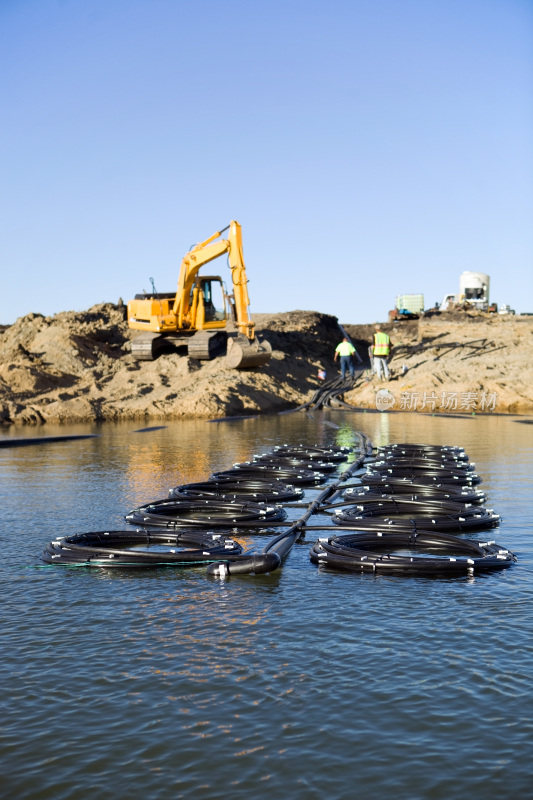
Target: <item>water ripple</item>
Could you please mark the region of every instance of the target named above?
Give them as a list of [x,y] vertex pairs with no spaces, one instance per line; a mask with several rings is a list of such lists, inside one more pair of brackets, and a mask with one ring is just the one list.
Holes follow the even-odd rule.
[[[164,492],[183,478],[202,480],[212,464],[219,468],[248,457],[261,444],[321,440],[337,430],[306,417],[282,419],[235,423],[231,430],[205,424],[178,424],[135,446],[126,429],[111,426],[90,448],[18,454],[0,453],[1,499],[4,511],[2,592],[2,742],[4,795],[22,800],[75,800],[148,797],[158,800],[268,797],[300,800],[390,798],[397,800],[488,800],[530,796],[531,701],[533,550],[529,472],[532,452],[510,421],[478,419],[467,424],[399,414],[387,417],[387,437],[463,444],[477,462],[492,504],[505,517],[494,538],[519,553],[519,564],[504,572],[472,578],[427,580],[328,573],[309,565],[309,540],[295,547],[279,574],[219,582],[208,579],[203,570],[118,572],[39,568],[38,554],[48,539],[79,528],[121,527],[123,512]],[[375,440],[384,434],[382,415],[357,415],[349,425],[361,425]],[[506,449],[495,446],[505,427]]]

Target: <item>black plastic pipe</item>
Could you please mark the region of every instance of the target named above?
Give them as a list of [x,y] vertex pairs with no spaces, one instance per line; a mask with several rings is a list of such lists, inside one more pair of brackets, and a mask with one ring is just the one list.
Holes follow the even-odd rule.
[[254,554],[238,556],[215,563],[210,564],[207,568],[207,574],[216,577],[225,579],[232,574],[262,574],[274,571],[279,568],[294,544],[301,536],[307,520],[326,500],[334,497],[340,491],[339,487],[359,469],[371,450],[371,444],[364,434],[359,433],[360,443],[360,456],[337,480],[325,488],[315,500],[309,504],[303,516],[292,524],[287,530],[270,540],[264,548],[261,554]]

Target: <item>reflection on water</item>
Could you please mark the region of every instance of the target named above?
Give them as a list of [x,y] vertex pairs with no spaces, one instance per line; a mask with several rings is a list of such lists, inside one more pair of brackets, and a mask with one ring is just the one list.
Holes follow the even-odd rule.
[[[166,428],[133,434],[139,425],[80,426],[60,432],[99,432],[98,439],[0,451],[0,496],[3,511],[2,614],[3,745],[5,797],[81,800],[112,797],[203,798],[241,797],[342,798],[455,798],[528,797],[530,792],[532,620],[531,472],[533,428],[504,417],[450,419],[412,414],[350,413],[331,411],[267,417],[223,423],[169,422]],[[172,485],[197,481],[281,443],[357,445],[359,429],[377,445],[400,441],[463,445],[483,477],[489,503],[504,518],[494,538],[518,554],[519,563],[501,573],[462,579],[424,580],[328,573],[309,564],[310,539],[294,546],[282,569],[272,575],[234,577],[224,583],[207,577],[204,569],[119,571],[40,567],[39,552],[49,539],[72,532],[125,526],[123,515],[136,505],[165,496]]]
[[338,428],[335,432],[333,441],[336,446],[340,447],[355,448],[359,450],[360,442],[356,432],[351,425],[341,422],[338,426]]
[[390,436],[390,431],[391,415],[386,413],[381,413],[377,415],[375,432],[372,440],[375,447],[379,447],[387,445],[391,441]]

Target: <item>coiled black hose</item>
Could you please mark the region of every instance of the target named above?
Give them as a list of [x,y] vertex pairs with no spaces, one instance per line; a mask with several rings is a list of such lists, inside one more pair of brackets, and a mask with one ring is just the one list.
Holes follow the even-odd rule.
[[266,464],[262,465],[254,462],[248,466],[236,466],[228,470],[217,472],[212,474],[211,478],[216,480],[227,477],[231,478],[256,479],[260,477],[272,480],[278,480],[299,486],[318,484],[323,480],[323,475],[319,471],[292,469],[284,468]]
[[[445,576],[466,575],[507,567],[517,560],[514,554],[494,542],[479,542],[444,534],[387,532],[350,535],[318,540],[310,550],[311,561],[317,565],[346,571],[409,575],[414,576]],[[396,552],[404,549],[426,551],[426,555],[407,555]]]
[[460,485],[476,485],[481,483],[481,478],[476,473],[453,470],[422,467],[408,467],[402,468],[393,464],[389,465],[382,465],[372,464],[368,469],[368,475],[383,475],[397,478],[402,477],[417,483],[422,477],[425,482],[430,480],[440,483],[448,483]]
[[425,450],[390,447],[384,447],[377,449],[374,460],[377,461],[393,462],[397,465],[403,465],[416,464],[423,467],[427,466],[446,467],[456,469],[468,469],[472,470],[474,465],[472,465],[465,451],[455,452],[446,449],[434,448]]
[[412,501],[422,501],[429,500],[441,502],[450,502],[457,503],[463,506],[480,505],[480,499],[473,493],[452,493],[444,492],[439,490],[435,491],[425,488],[421,492],[414,494],[414,493],[387,491],[385,487],[370,487],[354,487],[346,489],[343,495],[344,499],[347,504],[357,504],[368,499],[378,500],[384,498],[401,498]]
[[377,500],[369,498],[358,505],[335,510],[331,520],[338,526],[348,526],[362,530],[378,530],[391,529],[408,532],[434,530],[448,532],[456,532],[485,530],[499,525],[500,516],[491,511],[477,506],[472,508],[449,502],[421,501],[404,500],[391,497]]
[[291,524],[289,528],[276,536],[266,544],[260,556],[243,555],[221,561],[217,564],[211,564],[207,569],[208,574],[220,578],[225,578],[231,574],[265,573],[277,568],[288,554],[296,541],[302,536],[307,520],[320,508],[322,503],[335,498],[340,492],[340,486],[360,468],[371,451],[371,445],[367,437],[362,434],[358,434],[360,441],[360,453],[354,462],[348,466],[338,479],[322,489],[319,495],[307,508],[301,518]]
[[264,528],[286,520],[286,511],[281,507],[249,502],[234,503],[194,498],[189,500],[162,500],[143,505],[129,512],[125,517],[127,522],[134,525],[164,527],[168,528],[187,527],[250,528]]
[[328,461],[335,461],[339,462],[347,460],[351,450],[345,447],[312,447],[301,445],[281,445],[274,447],[273,452],[284,456],[300,458],[321,459]]
[[388,445],[382,446],[376,449],[377,453],[386,452],[397,453],[401,455],[405,454],[430,455],[438,455],[453,456],[457,458],[469,459],[463,447],[454,446],[408,443],[393,443]]
[[[181,495],[175,499],[157,501],[140,507],[129,514],[128,519],[133,523],[137,518],[144,528],[136,531],[100,531],[76,534],[52,541],[43,552],[42,559],[49,564],[102,567],[191,566],[209,562],[243,557],[241,546],[220,533],[209,531],[198,531],[199,527],[254,529],[254,533],[262,533],[272,525],[285,524],[286,512],[280,507],[251,502],[248,493],[274,496],[276,503],[282,498],[297,499],[303,496],[303,489],[279,482],[280,469],[276,470],[274,480],[269,481],[265,470],[254,469],[253,476],[239,470],[235,476],[215,477],[201,485],[201,490],[209,493],[209,497],[201,498]],[[274,548],[269,552],[246,555],[236,571],[261,573],[275,570],[288,550]],[[291,475],[303,484],[315,484],[323,479],[320,472],[291,469]],[[211,495],[212,490],[225,492],[231,487],[243,492],[244,496],[241,502]],[[183,491],[198,491],[200,484],[176,488]],[[143,545],[151,549],[141,549]]]
[[278,455],[274,453],[270,453],[258,457],[250,462],[243,462],[237,466],[253,467],[257,465],[270,465],[277,468],[318,471],[322,473],[333,472],[338,468],[338,462],[320,460],[316,459],[308,459]]
[[[340,504],[330,504],[331,509],[341,505],[349,507],[336,512],[340,515],[358,511],[369,510],[381,515],[390,514],[404,515],[412,513],[437,514],[457,514],[470,515],[482,513],[485,509],[479,506],[471,507],[448,500],[428,498],[412,499],[404,495],[392,496],[384,496],[369,494],[360,498],[355,502],[345,501]],[[328,508],[325,504],[322,508]]]
[[[230,538],[220,534],[195,531],[182,531],[172,534],[167,532],[153,531],[112,530],[81,533],[61,538],[50,542],[43,552],[42,559],[45,563],[72,566],[133,567],[178,566],[195,566],[217,561],[222,557],[238,556],[242,551],[241,546]],[[145,550],[140,547],[156,547],[160,549]]]
[[191,499],[195,497],[217,499],[227,502],[245,502],[250,501],[258,503],[276,503],[302,499],[304,493],[302,489],[279,481],[241,480],[222,479],[181,485],[169,490],[169,497],[179,499]]
[[414,466],[422,468],[431,467],[473,471],[473,464],[468,460],[463,460],[440,456],[422,456],[410,455],[400,456],[392,453],[378,454],[374,458],[374,463],[393,464],[397,466]]
[[[373,449],[366,438],[360,433],[361,454],[334,483],[325,486],[300,519],[269,541],[260,554],[243,554],[239,544],[218,533],[197,528],[253,529],[257,534],[277,525],[286,525],[286,512],[279,506],[255,502],[268,496],[270,502],[300,497],[304,492],[294,484],[316,485],[323,480],[323,472],[336,468],[346,455],[345,448],[336,450],[325,470],[302,468],[300,461],[313,465],[324,458],[323,448],[313,448],[314,454],[290,453],[286,446],[277,456],[267,454],[254,461],[236,465],[232,470],[216,473],[206,482],[181,486],[170,490],[170,498],[143,505],[127,514],[128,522],[143,526],[144,530],[91,532],[62,538],[50,543],[42,555],[45,562],[76,566],[190,566],[207,563],[209,574],[223,577],[232,573],[261,573],[274,571],[305,531],[330,527],[309,525],[308,521],[313,514],[334,511],[333,523],[359,532],[354,535],[319,540],[311,552],[311,560],[330,567],[360,571],[385,571],[409,574],[456,574],[508,566],[517,557],[493,542],[474,542],[447,535],[441,531],[463,531],[491,527],[499,524],[499,515],[478,506],[483,493],[471,488],[475,475],[464,458],[459,466],[441,465],[436,454],[428,458],[429,447],[422,458],[408,458],[408,464],[398,466],[395,459],[385,458],[386,470],[369,472],[362,476],[366,486],[394,486],[398,493],[385,496],[368,491],[362,496],[339,503],[343,491],[342,484],[359,471]],[[426,548],[436,556],[412,557],[389,552],[400,549]],[[413,494],[413,474],[424,496]],[[290,476],[290,486],[280,483],[281,476]],[[469,507],[467,496],[475,498],[477,507]],[[163,532],[150,531],[150,527],[167,529]],[[404,491],[405,485],[410,485],[411,495]],[[389,474],[396,467],[400,475]]]
[[348,487],[343,494],[346,500],[353,499],[357,503],[357,497],[369,493],[378,493],[386,495],[409,495],[414,499],[418,498],[446,499],[467,504],[482,504],[486,499],[485,493],[477,489],[467,486],[439,483],[431,480],[424,482],[423,475],[416,483],[404,478],[397,478],[380,475],[367,475],[363,476],[361,484]]
[[424,472],[433,470],[437,471],[440,470],[456,472],[460,474],[475,472],[475,465],[469,462],[462,461],[458,462],[454,461],[433,459],[420,459],[406,458],[386,457],[388,458],[377,459],[372,462],[372,468],[377,469],[384,467],[391,467],[395,469],[416,470]]
[[463,458],[468,460],[468,456],[463,448],[443,447],[437,445],[424,447],[420,445],[415,446],[403,445],[386,445],[374,448],[374,453],[379,454],[394,454],[400,457],[424,457]]

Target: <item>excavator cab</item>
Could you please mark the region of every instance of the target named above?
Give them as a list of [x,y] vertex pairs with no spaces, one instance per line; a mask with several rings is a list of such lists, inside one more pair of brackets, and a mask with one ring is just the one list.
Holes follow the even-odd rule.
[[191,286],[187,303],[183,315],[182,325],[186,328],[199,331],[225,328],[228,315],[226,308],[226,296],[221,278],[217,276],[202,276],[197,278]]
[[198,296],[199,302],[197,320],[200,328],[214,322],[224,322],[218,327],[225,327],[225,322],[228,317],[225,304],[225,294],[221,278],[212,276],[214,277],[199,277]]

